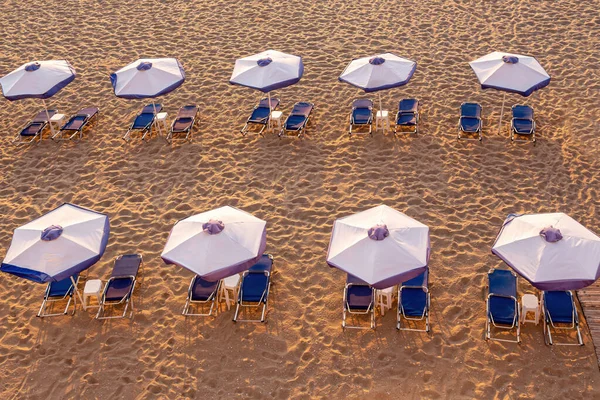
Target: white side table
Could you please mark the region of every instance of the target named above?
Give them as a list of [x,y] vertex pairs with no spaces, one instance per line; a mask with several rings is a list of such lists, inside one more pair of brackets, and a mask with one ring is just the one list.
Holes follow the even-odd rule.
[[59,130],[63,123],[65,119],[65,115],[63,114],[56,113],[50,118],[49,122],[53,127],[54,129]]
[[385,132],[386,132],[390,130],[390,126],[389,117],[388,111],[384,110],[378,110],[376,114],[376,120],[375,129],[376,131],[380,129],[381,129]]
[[161,112],[156,114],[155,122],[159,128],[159,132],[162,133],[162,128],[166,133],[168,129],[167,120],[168,113],[166,112]]
[[280,111],[272,111],[270,121],[272,130],[275,131],[276,126],[278,131],[281,130],[282,126],[282,114],[284,114]]
[[385,309],[391,309],[392,305],[392,299],[393,295],[394,287],[388,287],[390,288],[381,289],[377,290],[377,303],[379,304],[382,317],[385,313]]
[[[531,294],[524,294],[521,299],[522,304],[521,321],[522,325],[527,322],[535,323],[537,326],[539,321],[540,313],[540,307],[537,295]],[[534,313],[534,319],[527,319],[527,315],[528,311]]]
[[[239,285],[240,281],[240,274],[236,274],[228,277],[222,280],[221,290],[222,294],[225,298],[228,311],[231,304],[235,303],[235,299]],[[232,296],[230,300],[229,294],[230,290],[232,292]]]
[[[100,279],[92,279],[86,281],[83,292],[83,303],[82,305],[84,310],[87,310],[89,308],[98,308],[100,303],[103,283]],[[88,305],[90,297],[94,297],[99,305]]]

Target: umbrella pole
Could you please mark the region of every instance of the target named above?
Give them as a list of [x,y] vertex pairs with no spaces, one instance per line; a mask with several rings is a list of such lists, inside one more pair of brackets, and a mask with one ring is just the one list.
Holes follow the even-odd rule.
[[[45,110],[48,123],[50,127],[52,138],[54,135],[54,131],[52,123],[50,121],[50,117],[47,106],[45,100],[46,99],[42,99],[43,105]],[[42,140],[42,136],[40,136],[40,140]]]
[[379,96],[379,106],[380,116],[382,116],[382,103],[381,96],[381,92],[380,90],[378,94]]
[[79,290],[78,290],[76,281],[72,278],[74,277],[72,275],[70,278],[74,287],[74,289],[77,294],[84,310],[86,309],[85,306],[85,302],[84,304],[83,298]]
[[269,110],[268,127],[269,131],[271,131],[272,130],[271,117],[272,110],[271,105],[271,97],[270,92],[269,90],[268,95]]
[[506,96],[506,92],[504,92],[502,105],[501,109],[501,113],[499,122],[498,131],[498,135],[502,134],[501,133],[501,129],[503,116],[505,102]]

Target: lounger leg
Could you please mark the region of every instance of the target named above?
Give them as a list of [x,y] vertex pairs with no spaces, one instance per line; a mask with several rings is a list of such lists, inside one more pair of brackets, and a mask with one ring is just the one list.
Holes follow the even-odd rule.
[[45,311],[47,300],[47,296],[44,296],[44,299],[38,312],[37,317],[42,317],[42,314],[46,312]]
[[182,312],[182,315],[187,315],[190,303],[190,299],[189,296],[188,296]]
[[235,313],[233,319],[234,322],[237,322],[238,315],[240,308],[240,303],[238,298],[238,301],[236,305],[236,308]]

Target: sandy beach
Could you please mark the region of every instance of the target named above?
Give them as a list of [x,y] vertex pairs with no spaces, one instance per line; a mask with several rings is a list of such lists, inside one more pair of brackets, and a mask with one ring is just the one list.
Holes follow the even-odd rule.
[[[524,325],[521,345],[484,341],[487,270],[502,263],[489,252],[499,228],[509,212],[564,212],[599,233],[600,141],[600,24],[597,1],[558,0],[553,2],[448,0],[356,2],[343,0],[278,2],[236,0],[36,2],[5,0],[0,28],[0,76],[29,60],[67,59],[77,71],[76,80],[48,101],[49,106],[69,115],[86,106],[100,107],[100,118],[80,141],[16,147],[9,143],[24,123],[43,107],[39,100],[0,101],[0,218],[0,258],[6,254],[14,229],[67,201],[110,215],[111,235],[105,255],[89,272],[89,277],[107,280],[117,254],[142,252],[145,263],[135,295],[136,314],[133,320],[98,321],[80,307],[74,317],[35,318],[46,287],[3,273],[0,284],[0,399],[298,398],[517,399],[536,398],[600,399],[600,372],[589,332],[583,323],[584,347],[545,346],[541,325]],[[432,333],[397,332],[393,311],[377,317],[377,330],[343,331],[341,325],[344,273],[325,264],[333,220],[381,204],[400,210],[430,227],[432,255],[430,265]],[[180,267],[165,265],[160,256],[172,225],[179,219],[224,205],[236,206],[267,221],[267,250],[276,260],[267,324],[233,324],[233,312],[223,305],[217,318],[185,318],[180,315],[192,273]],[[199,104],[199,120],[193,144],[169,145],[161,138],[126,144],[121,139],[133,117],[148,101],[115,98],[108,75],[140,57],[177,57],[186,69],[186,83],[160,100],[171,119],[183,104]],[[395,138],[390,133],[348,138],[346,125],[352,99],[370,96],[336,80],[350,59],[389,51],[417,62],[417,70],[407,86],[382,92],[384,109],[395,110],[400,99],[413,96],[421,101],[420,135]],[[239,131],[260,97],[259,92],[228,84],[235,59],[271,48],[304,57],[305,73],[299,84],[275,92],[285,116],[297,100],[316,103],[315,121],[303,139],[279,139],[274,134],[242,136]],[[527,104],[535,108],[538,144],[512,144],[508,140],[509,112],[506,108],[502,135],[497,134],[502,92],[481,89],[467,62],[495,50],[534,55],[553,78],[549,86],[526,98],[509,93],[506,105]],[[463,101],[476,101],[483,105],[484,143],[456,141],[458,110]],[[523,279],[519,279],[519,294],[536,291]]]

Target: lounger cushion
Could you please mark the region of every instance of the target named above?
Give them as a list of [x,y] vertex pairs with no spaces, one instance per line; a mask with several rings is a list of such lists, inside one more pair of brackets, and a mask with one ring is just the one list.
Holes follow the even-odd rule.
[[134,278],[116,278],[107,283],[108,287],[106,289],[106,295],[105,299],[108,301],[119,301],[129,295],[133,286]]
[[118,277],[137,276],[137,274],[141,265],[142,259],[141,255],[137,254],[129,254],[120,256],[117,260],[116,258],[111,277]]
[[418,110],[418,104],[419,104],[417,99],[404,99],[399,102],[399,104],[398,111],[403,112],[407,112],[416,113]]
[[270,272],[272,269],[273,261],[268,254],[263,254],[260,258],[257,263],[252,266],[249,270],[250,273],[255,272]]
[[515,131],[519,134],[527,135],[532,133],[533,129],[533,122],[532,120],[522,119],[513,119],[513,124]]
[[352,119],[354,124],[370,124],[372,121],[372,110],[368,108],[354,108],[352,111]]
[[71,117],[69,121],[59,130],[63,131],[68,130],[72,130],[77,131],[81,129],[85,124],[88,121],[89,117],[88,115],[76,115],[72,117]]
[[545,308],[553,323],[573,323],[573,319],[574,307],[571,295],[566,291],[549,291],[544,294]]
[[517,281],[516,276],[509,270],[496,269],[488,274],[489,286],[489,293],[494,294],[506,296],[512,296],[516,298],[517,294],[517,287],[516,289]]
[[258,302],[265,299],[263,295],[267,289],[269,281],[269,277],[263,273],[250,273],[244,276],[241,287],[241,295],[242,301],[247,302]]
[[348,305],[351,310],[367,310],[373,302],[373,291],[371,287],[366,285],[352,285],[347,288],[347,301]]
[[192,293],[191,300],[196,301],[205,301],[209,300],[214,293],[218,285],[219,281],[213,282],[207,281],[200,277],[201,276],[196,276],[193,283],[192,288]]
[[498,324],[512,325],[515,317],[517,313],[516,309],[517,305],[514,299],[507,297],[499,297],[502,296],[513,296],[516,300],[517,292],[516,288],[517,280],[511,271],[497,269],[488,274],[489,286],[489,293],[493,295],[500,295],[500,296],[491,296],[488,301],[489,311],[494,322]]
[[46,110],[43,110],[37,113],[35,117],[30,121],[33,122],[47,122],[49,116],[50,118],[53,116],[57,113],[57,110],[48,110],[46,113]]
[[302,115],[290,115],[286,120],[285,125],[285,129],[291,131],[297,131],[302,129],[305,125],[307,121],[308,120],[306,116]]
[[[280,104],[280,100],[277,98],[271,98],[271,110],[275,110],[279,105]],[[264,98],[260,100],[259,103],[258,107],[270,108],[269,107],[269,100],[268,98]]]
[[481,111],[482,109],[480,105],[476,103],[463,103],[461,106],[461,116],[464,117],[468,117],[481,118]]
[[396,125],[409,126],[413,126],[417,125],[417,121],[416,114],[412,113],[399,113],[397,116]]
[[506,297],[493,296],[489,298],[489,310],[493,321],[497,324],[512,325],[515,320],[516,312],[517,312],[515,308],[516,304],[514,300]]
[[427,293],[421,288],[414,288],[411,287],[407,288],[403,288],[401,291],[401,302],[405,315],[411,317],[419,317],[423,315],[427,306]]
[[21,136],[34,136],[40,133],[47,124],[46,122],[30,122],[27,126],[22,129],[20,133]]
[[516,105],[512,107],[513,118],[518,119],[526,119],[533,120],[533,110],[531,107],[523,105]]
[[143,107],[142,112],[141,110],[140,114],[150,113],[152,114],[161,112],[162,108],[162,104],[161,104],[155,103],[157,104],[149,104]]
[[146,129],[151,125],[154,120],[155,116],[153,113],[142,113],[138,115],[137,115],[132,125],[131,129]]
[[353,108],[367,108],[372,109],[373,105],[373,102],[369,99],[357,99],[359,100],[355,100],[352,105]]
[[[74,288],[72,282],[71,277],[69,277],[57,282],[52,282],[48,285],[50,285],[50,289],[48,297],[63,297],[68,294],[72,293]],[[77,283],[78,274],[73,275],[73,280]]]
[[402,283],[401,286],[405,286],[420,287],[424,286],[426,287],[428,286],[427,279],[427,270],[426,270],[414,278],[413,278]]
[[270,113],[270,111],[268,107],[258,107],[253,110],[253,111],[249,119],[248,118],[248,122],[262,124],[267,124]]
[[481,126],[481,122],[479,119],[468,117],[461,117],[460,120],[460,124],[463,131],[468,132],[475,133],[479,131]]
[[315,106],[311,103],[305,102],[299,102],[294,105],[294,106],[290,114],[293,115],[303,115],[307,117],[310,115],[314,107]]
[[192,127],[194,120],[193,118],[187,117],[180,117],[182,118],[177,118],[173,124],[172,129],[173,132],[184,132],[188,131]]

